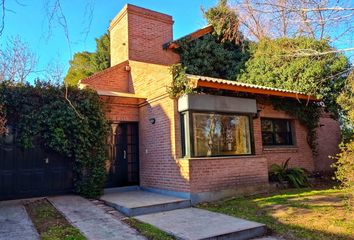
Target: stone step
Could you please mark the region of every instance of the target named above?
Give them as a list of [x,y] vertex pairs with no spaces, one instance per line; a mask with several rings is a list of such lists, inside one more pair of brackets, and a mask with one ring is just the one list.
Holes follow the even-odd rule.
[[246,240],[262,236],[266,233],[266,226],[262,224],[209,211],[195,208],[187,208],[185,209],[181,209],[158,213],[144,215],[135,217],[138,220],[150,224],[171,235],[178,239],[188,240],[215,239],[225,239]]
[[135,216],[154,213],[167,211],[189,207],[192,205],[189,199],[184,199],[151,192],[139,190],[130,190],[128,191],[106,191],[104,195],[100,199],[107,205],[112,207],[126,215],[130,217]]

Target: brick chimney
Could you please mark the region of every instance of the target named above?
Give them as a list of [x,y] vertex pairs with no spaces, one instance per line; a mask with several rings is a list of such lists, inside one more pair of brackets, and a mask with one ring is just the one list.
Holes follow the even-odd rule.
[[132,5],[127,4],[113,20],[111,21],[109,30],[111,39],[110,43],[111,51],[111,67],[127,60],[131,60],[164,65],[169,65],[179,62],[179,56],[171,50],[164,50],[162,45],[173,40],[173,20],[171,16],[157,12]]

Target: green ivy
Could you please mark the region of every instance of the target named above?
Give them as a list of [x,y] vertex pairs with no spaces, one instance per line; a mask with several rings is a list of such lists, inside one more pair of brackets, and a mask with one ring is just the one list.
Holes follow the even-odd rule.
[[108,132],[108,127],[99,97],[94,91],[88,90],[80,90],[75,87],[68,87],[68,97],[71,103],[65,98],[65,87],[53,86],[47,83],[37,81],[34,85],[16,85],[5,82],[0,84],[0,98],[6,112],[6,120],[17,128],[17,144],[25,149],[39,145],[46,149],[56,152],[74,161],[74,171],[75,175],[74,180],[76,192],[87,197],[96,197],[101,194],[105,180],[105,161],[106,157],[105,146],[106,137]]
[[167,91],[170,97],[172,98],[176,98],[181,96],[185,94],[191,93],[193,92],[193,88],[187,77],[186,72],[186,67],[184,67],[180,64],[175,64],[170,66],[170,72],[172,76],[172,82],[171,86],[168,87]]

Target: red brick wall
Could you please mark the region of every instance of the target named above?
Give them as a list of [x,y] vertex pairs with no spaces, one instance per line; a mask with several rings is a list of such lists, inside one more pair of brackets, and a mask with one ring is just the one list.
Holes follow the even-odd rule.
[[128,73],[125,68],[129,64],[128,60],[108,69],[97,73],[85,79],[81,80],[80,84],[82,85],[86,85],[91,88],[98,90],[114,91],[121,92],[128,92],[129,88],[129,77]]
[[131,5],[127,4],[124,8],[111,23],[110,27],[111,41],[111,50],[112,54],[111,63],[112,66],[126,60],[131,60],[166,65],[173,64],[179,62],[179,55],[170,50],[164,50],[162,46],[166,43],[173,40],[173,21],[171,16]]
[[[290,147],[269,147],[263,146],[263,155],[267,158],[268,162],[268,166],[274,163],[280,164],[289,158],[291,158],[290,162],[290,166],[295,166],[302,167],[310,171],[314,171],[314,162],[312,150],[310,146],[307,141],[307,134],[308,132],[306,126],[303,125],[297,120],[282,111],[278,111],[273,109],[272,105],[258,105],[262,110],[259,117],[277,118],[286,119],[291,119],[292,121],[293,132],[295,136],[295,145]],[[259,124],[254,130],[257,138],[261,143],[261,129]],[[260,121],[260,119],[257,120]]]
[[[140,177],[142,186],[160,188],[171,190],[189,192],[189,180],[188,171],[185,166],[181,165],[178,161],[175,154],[175,137],[173,133],[176,126],[173,117],[175,106],[175,102],[167,97],[165,97],[159,100],[150,100],[148,104],[140,108],[140,120],[139,124],[140,128]],[[149,120],[151,118],[156,118],[156,124],[151,124]]]
[[334,156],[339,153],[339,149],[338,145],[340,144],[341,140],[341,134],[339,122],[333,119],[326,113],[320,120],[320,126],[317,130],[317,137],[318,137],[317,141],[318,145],[317,147],[318,153],[315,157],[315,170],[322,172],[331,172],[334,170],[329,166],[333,163],[333,159],[328,156]]
[[268,184],[267,160],[263,157],[251,156],[249,157],[235,157],[213,158],[193,159],[189,160],[190,170],[190,176],[191,192],[210,192],[219,191],[225,189],[230,189],[239,188],[245,186],[253,186],[257,185]]
[[139,120],[139,107],[138,107],[140,100],[135,98],[114,97],[102,96],[101,97],[101,101],[104,103],[105,111],[107,119],[113,122],[121,122],[119,121],[128,122],[138,122]]

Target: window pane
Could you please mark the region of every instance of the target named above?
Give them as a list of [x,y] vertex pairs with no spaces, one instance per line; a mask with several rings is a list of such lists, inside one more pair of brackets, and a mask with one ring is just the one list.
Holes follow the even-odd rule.
[[262,130],[262,139],[263,145],[292,145],[292,138],[291,125],[289,120],[279,119],[263,119],[261,120]]
[[262,120],[262,125],[261,123],[262,131],[273,131],[273,128],[272,121],[267,119],[263,119],[265,120]]
[[248,116],[227,115],[203,113],[193,113],[194,148],[195,156],[208,156],[231,155],[236,155],[251,154],[251,144],[249,120]]

